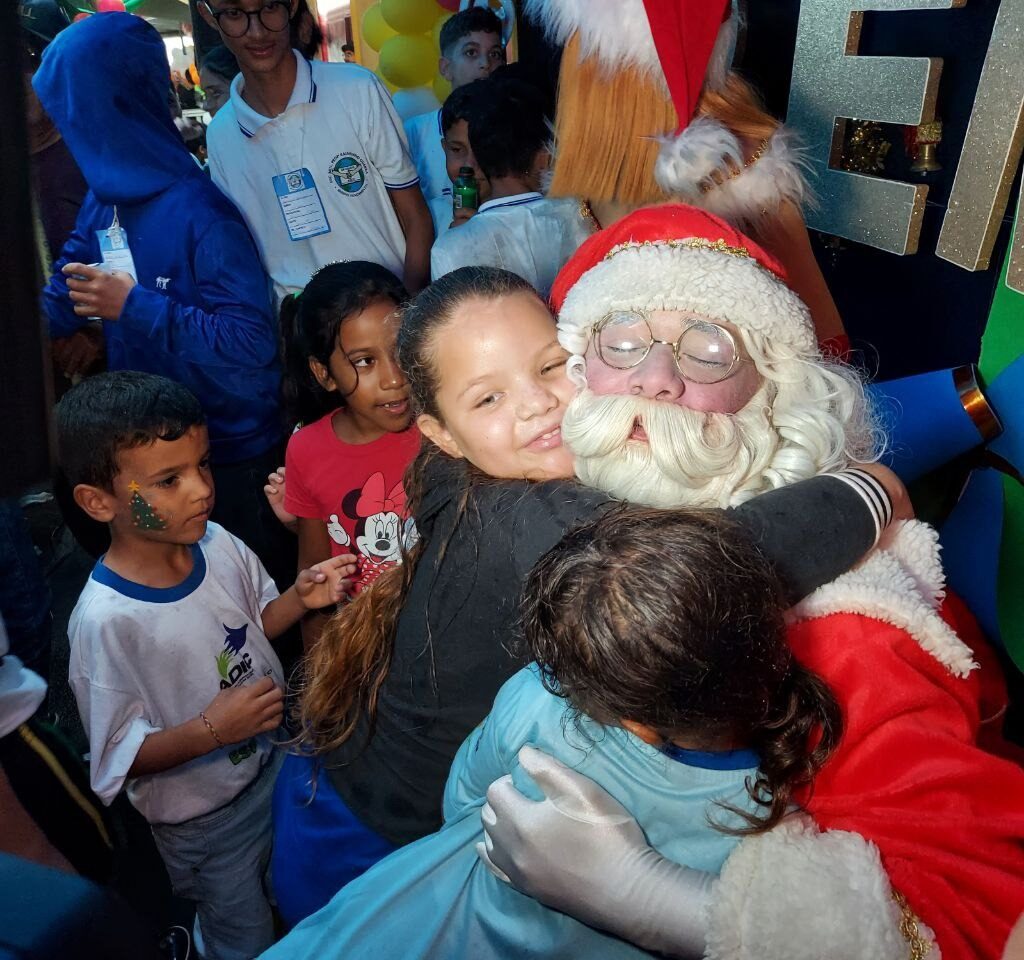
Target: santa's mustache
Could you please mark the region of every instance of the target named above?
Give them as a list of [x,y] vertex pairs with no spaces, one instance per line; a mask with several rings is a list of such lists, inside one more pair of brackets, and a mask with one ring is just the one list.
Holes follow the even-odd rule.
[[585,388],[569,404],[562,426],[562,436],[576,457],[576,473],[582,481],[622,498],[655,506],[722,505],[742,499],[741,490],[758,480],[777,449],[779,438],[769,418],[769,387],[766,383],[742,410],[734,414],[695,411],[673,403],[619,395],[600,396]]

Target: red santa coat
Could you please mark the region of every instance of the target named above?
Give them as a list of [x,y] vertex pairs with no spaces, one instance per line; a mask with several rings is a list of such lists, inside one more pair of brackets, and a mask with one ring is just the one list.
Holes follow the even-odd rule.
[[953,960],[999,960],[1011,928],[1024,910],[1024,769],[977,746],[983,722],[995,719],[1006,703],[999,669],[968,612],[956,598],[944,598],[933,533],[921,523],[903,530],[902,545],[865,564],[876,568],[865,577],[863,567],[823,588],[797,609],[799,615],[814,617],[791,625],[790,642],[799,660],[826,680],[844,709],[845,731],[840,745],[801,804],[823,830],[853,831],[877,845],[891,885],[933,931],[943,957]]

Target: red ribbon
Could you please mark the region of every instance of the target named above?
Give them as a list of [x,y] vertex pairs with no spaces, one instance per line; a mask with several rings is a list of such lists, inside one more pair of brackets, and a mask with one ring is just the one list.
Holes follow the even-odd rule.
[[405,509],[406,497],[401,480],[388,492],[386,491],[384,473],[376,472],[365,482],[356,506],[357,515],[364,518],[380,513],[392,512],[401,515]]

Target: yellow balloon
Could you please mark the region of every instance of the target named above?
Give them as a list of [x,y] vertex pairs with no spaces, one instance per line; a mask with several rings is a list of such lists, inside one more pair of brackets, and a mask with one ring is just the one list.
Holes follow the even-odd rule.
[[384,19],[397,33],[414,35],[424,33],[431,29],[437,14],[437,4],[432,0],[381,0],[380,5]]
[[392,28],[384,19],[380,3],[376,3],[365,11],[362,20],[362,35],[368,46],[375,51],[379,51],[387,40],[397,35],[397,31]]
[[433,91],[435,96],[442,105],[451,93],[451,83],[439,74],[435,76],[432,86]]
[[381,75],[398,87],[402,88],[423,86],[431,83],[436,71],[438,55],[430,37],[423,35],[417,36],[401,34],[387,40],[381,48],[378,68]]
[[390,82],[378,72],[377,74],[378,78],[391,95],[392,94],[396,93],[400,88],[396,86]]
[[438,17],[433,26],[431,33],[435,48],[440,50],[440,34],[444,25],[454,14],[449,12],[445,12]]

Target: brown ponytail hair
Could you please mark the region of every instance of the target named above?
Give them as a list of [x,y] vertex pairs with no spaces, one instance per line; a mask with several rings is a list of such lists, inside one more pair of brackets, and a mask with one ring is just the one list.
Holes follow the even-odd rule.
[[[391,666],[397,623],[427,542],[422,538],[409,552],[404,551],[402,564],[382,573],[373,584],[327,622],[319,640],[307,657],[294,715],[300,732],[295,743],[310,754],[326,754],[351,738],[362,718],[367,718],[372,729],[381,687]],[[469,298],[491,299],[517,292],[536,293],[526,281],[510,272],[490,267],[464,267],[449,274],[430,285],[403,308],[397,343],[398,362],[409,382],[412,405],[416,415],[428,414],[443,422],[436,400],[441,382],[435,349],[436,333],[450,322],[456,309]],[[423,443],[420,453],[407,470],[404,483],[410,517],[416,515],[421,505],[432,463],[446,456],[431,444]],[[467,509],[472,472],[467,470],[467,480],[457,499],[456,517]]]
[[781,585],[743,531],[720,511],[670,511],[621,507],[567,535],[538,562],[524,587],[524,636],[548,689],[567,700],[575,712],[614,727],[626,720],[646,726],[664,740],[683,739],[704,750],[748,746],[760,753],[759,771],[747,791],[764,811],[758,815],[726,806],[748,824],[738,829],[719,827],[727,832],[745,834],[769,830],[784,816],[798,786],[810,782],[839,741],[842,723],[838,705],[825,683],[795,662],[786,642]]

